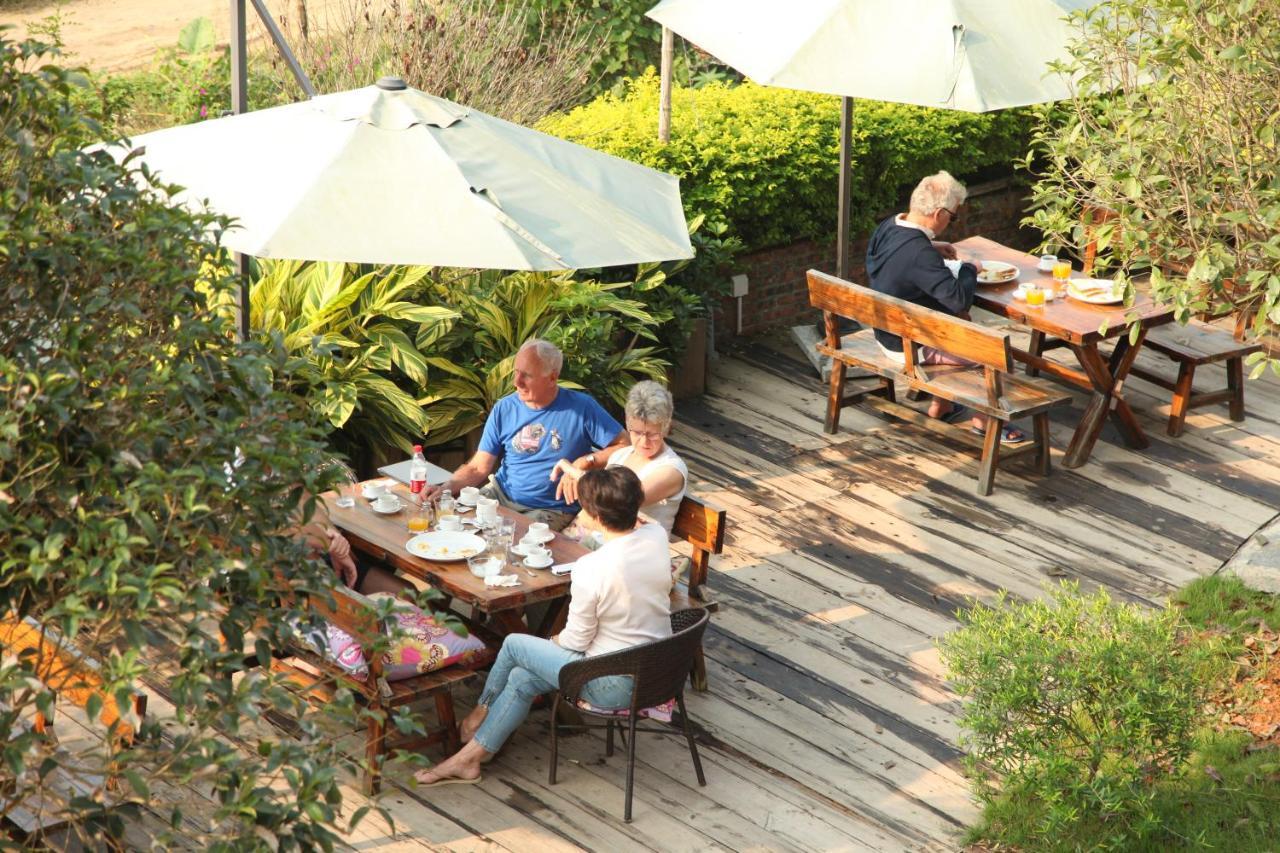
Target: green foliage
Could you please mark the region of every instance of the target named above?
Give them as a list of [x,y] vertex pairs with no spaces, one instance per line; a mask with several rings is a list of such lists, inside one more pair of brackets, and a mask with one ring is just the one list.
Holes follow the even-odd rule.
[[1280,629],[1280,596],[1250,590],[1236,575],[1220,574],[1198,579],[1179,591],[1172,602],[1182,610],[1184,618],[1192,625],[1201,629],[1224,633],[1237,647],[1228,650],[1230,654],[1238,654],[1239,643],[1247,631],[1257,631],[1260,622],[1274,630]]
[[[834,234],[837,196],[839,99],[829,96],[755,85],[711,84],[698,89],[674,87],[671,142],[663,146],[656,137],[659,80],[652,70],[628,83],[622,96],[607,95],[568,113],[549,117],[538,125],[543,131],[678,175],[688,218],[704,213],[710,226],[727,225],[725,236],[740,239],[747,250],[782,244],[802,238],[826,238]],[[853,228],[865,230],[900,201],[902,188],[941,168],[962,175],[1006,164],[1025,150],[1027,118],[1021,110],[979,115],[859,100],[853,129]]]
[[1083,823],[1099,822],[1106,827],[1101,846],[1118,848],[1161,831],[1161,816],[1154,807],[1153,782],[1182,773],[1193,745],[1193,736],[1210,678],[1202,651],[1179,635],[1179,614],[1114,603],[1104,590],[1083,596],[1076,585],[1064,584],[1049,599],[1015,604],[1002,596],[995,606],[976,605],[959,614],[963,626],[939,643],[957,693],[965,700],[961,721],[966,760],[979,799],[987,806],[1035,804],[1020,831],[1021,842],[1035,848],[1054,847]]
[[1253,328],[1257,334],[1273,334],[1280,325],[1280,108],[1276,82],[1280,77],[1280,4],[1250,0],[1120,0],[1076,14],[1084,29],[1064,70],[1079,75],[1075,98],[1056,108],[1042,110],[1028,162],[1038,169],[1033,215],[1026,221],[1042,230],[1051,244],[1079,248],[1089,239],[1079,221],[1085,207],[1107,208],[1118,216],[1096,232],[1101,258],[1125,276],[1150,270],[1154,295],[1176,307],[1180,321],[1196,313],[1257,312]]
[[602,45],[600,53],[591,69],[590,78],[606,88],[617,77],[638,75],[648,66],[658,62],[662,26],[643,14],[655,4],[649,0],[503,0],[505,4],[525,12],[532,23],[545,17],[553,22],[581,18],[592,28],[595,38]]
[[629,291],[657,288],[664,274],[654,265],[641,266],[635,282],[605,284],[566,273],[520,272],[506,275],[490,272],[457,273],[455,278],[439,279],[427,290],[433,302],[452,308],[459,316],[442,335],[437,330],[417,342],[434,374],[419,402],[424,406],[430,424],[427,443],[440,444],[481,426],[494,402],[512,390],[513,359],[520,345],[530,337],[542,337],[556,344],[563,351],[562,386],[586,389],[599,400],[622,403],[630,386],[641,379],[664,380],[667,364],[652,345],[654,328],[669,317],[651,314],[642,303],[628,297]]
[[[314,473],[328,452],[304,400],[289,392],[291,364],[282,348],[235,343],[231,323],[215,306],[232,282],[208,271],[225,268],[225,255],[204,236],[228,223],[173,208],[134,171],[78,148],[97,129],[73,109],[78,78],[47,62],[42,44],[14,44],[0,36],[0,286],[6,308],[0,350],[0,614],[13,613],[56,631],[100,662],[105,693],[120,697],[152,678],[169,702],[154,703],[132,746],[97,726],[98,743],[86,736],[57,745],[52,734],[24,730],[17,721],[54,700],[26,657],[0,666],[0,737],[7,778],[0,790],[0,814],[38,796],[93,848],[124,830],[117,816],[103,821],[102,804],[117,795],[100,788],[67,802],[51,770],[71,767],[80,778],[118,774],[135,796],[195,782],[212,794],[201,842],[212,850],[332,848],[343,795],[339,782],[355,765],[270,671],[233,679],[249,646],[264,654],[288,644],[303,591],[322,595],[335,582],[330,568],[305,556],[293,533],[303,496],[329,485]],[[299,735],[282,737],[259,723],[267,712],[299,718]],[[356,713],[351,696],[344,693],[324,711],[351,725]],[[183,832],[185,804],[152,799]]]
[[440,335],[458,315],[447,308],[418,304],[426,291],[427,267],[390,267],[366,270],[355,264],[261,261],[261,274],[251,288],[252,328],[267,339],[277,336],[286,351],[295,358],[294,378],[316,412],[336,430],[342,430],[347,448],[391,445],[409,452],[426,430],[428,422],[415,398],[418,390],[428,385],[428,362],[414,341],[428,341]]

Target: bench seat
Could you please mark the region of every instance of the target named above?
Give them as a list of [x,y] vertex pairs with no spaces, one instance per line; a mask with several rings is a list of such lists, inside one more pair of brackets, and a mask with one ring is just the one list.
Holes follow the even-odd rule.
[[[816,348],[833,359],[825,427],[829,434],[837,431],[841,408],[860,403],[979,448],[978,494],[991,494],[997,464],[1003,460],[1033,454],[1036,470],[1044,476],[1050,473],[1048,409],[1070,402],[1070,395],[1033,378],[1015,376],[1009,335],[810,269],[807,277],[811,304],[823,311],[827,340]],[[903,381],[911,392],[923,392],[962,405],[987,416],[987,426],[981,438],[975,435],[968,424],[949,424],[896,401],[895,384]],[[1004,424],[1021,417],[1033,418],[1033,441],[1006,449],[1000,445]],[[872,329],[881,329],[902,338],[904,346],[902,362],[887,354],[876,343]],[[849,366],[867,370],[878,383],[846,395],[845,386]],[[969,363],[962,365],[927,365],[919,362],[923,346],[949,353]],[[837,317],[851,317],[869,328],[840,338]]]

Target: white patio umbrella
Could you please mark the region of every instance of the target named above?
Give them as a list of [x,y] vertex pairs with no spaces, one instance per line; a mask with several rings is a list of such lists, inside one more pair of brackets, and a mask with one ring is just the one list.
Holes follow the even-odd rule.
[[224,244],[242,254],[270,258],[532,270],[590,268],[693,256],[676,177],[528,129],[405,86],[398,78],[383,78],[378,85],[136,136],[129,146],[164,181],[184,187],[176,201],[235,217],[239,223],[225,235]]
[[1050,71],[1048,63],[1065,58],[1072,31],[1065,18],[1070,12],[1096,5],[1100,0],[663,0],[646,15],[762,84],[843,96],[841,141],[838,276],[848,278],[848,212],[852,102],[853,97],[977,112],[1064,99],[1069,93],[1069,81]]

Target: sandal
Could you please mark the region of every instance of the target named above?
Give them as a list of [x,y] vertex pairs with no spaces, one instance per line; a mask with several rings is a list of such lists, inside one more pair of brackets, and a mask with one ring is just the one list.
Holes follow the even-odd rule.
[[[1019,428],[1011,424],[1004,424],[1001,429],[1001,436],[1000,440],[1002,445],[1015,445],[1024,443],[1030,439],[1028,435]],[[970,428],[972,433],[979,436],[985,436],[985,428],[980,428],[975,426]]]

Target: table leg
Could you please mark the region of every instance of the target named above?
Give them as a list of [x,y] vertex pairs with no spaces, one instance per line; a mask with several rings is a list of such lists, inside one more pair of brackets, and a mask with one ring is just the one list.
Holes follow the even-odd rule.
[[1137,343],[1130,345],[1127,337],[1120,340],[1110,360],[1104,359],[1095,343],[1071,347],[1091,381],[1093,394],[1069,445],[1063,463],[1066,468],[1078,468],[1087,461],[1100,433],[1107,414],[1112,414],[1127,444],[1136,448],[1146,447],[1149,443],[1135,415],[1119,393],[1139,349],[1144,335],[1140,334]]
[[541,620],[536,631],[536,635],[545,638],[549,638],[558,634],[562,631],[566,623],[569,609],[569,597],[564,597],[550,602],[548,607]]
[[492,613],[492,618],[496,626],[500,628],[503,634],[532,633],[522,620],[522,609],[507,609]]

